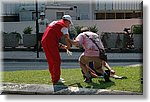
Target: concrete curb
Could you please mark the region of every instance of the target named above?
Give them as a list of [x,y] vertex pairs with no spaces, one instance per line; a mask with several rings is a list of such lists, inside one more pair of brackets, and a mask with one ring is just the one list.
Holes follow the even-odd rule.
[[[130,49],[124,48],[107,48],[105,49],[107,53],[143,53],[143,49],[141,48]],[[3,51],[29,51],[36,52],[32,50],[34,49],[32,48],[28,48],[20,46],[21,47],[15,48],[10,48],[12,47],[4,48]],[[70,51],[75,52],[83,52],[84,50],[85,49],[73,48],[71,49],[70,50]],[[58,50],[61,52],[65,52],[65,50],[63,49]],[[40,51],[38,52],[42,52],[44,51]]]
[[56,85],[52,86],[54,85],[37,84],[24,84],[8,83],[2,83],[2,91],[1,89],[3,95],[4,94],[12,94],[29,95],[143,95],[143,93],[135,92],[124,91],[116,90],[97,89],[92,89],[82,88],[74,87],[68,86],[70,87],[60,85]]
[[[25,59],[17,58],[19,59],[11,58],[4,58],[3,61],[10,61],[23,62],[47,62],[47,60],[45,59]],[[130,62],[128,61],[133,62],[143,62],[143,59],[131,59],[133,60],[129,59],[108,59],[108,62]],[[65,62],[78,62],[78,59],[63,59],[60,61]]]

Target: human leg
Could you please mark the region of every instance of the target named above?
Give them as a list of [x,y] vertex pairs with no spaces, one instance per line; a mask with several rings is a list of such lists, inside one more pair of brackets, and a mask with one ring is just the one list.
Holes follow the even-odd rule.
[[98,77],[99,77],[103,76],[106,82],[109,82],[110,81],[109,76],[109,74],[105,72],[105,71],[102,67],[102,60],[98,57],[90,57],[86,56],[86,58],[85,58],[87,62],[87,63],[92,62],[93,64],[93,68],[90,68],[89,66],[91,76]]
[[106,68],[107,68],[111,77],[115,75],[115,72],[109,65],[106,61],[102,61],[102,65]]
[[87,67],[84,57],[86,56],[82,55],[81,55],[79,59],[79,61],[82,72],[84,78],[84,82],[88,82],[86,83],[92,82],[90,72],[88,66]]
[[42,47],[41,41],[43,34],[44,33],[39,33],[38,42],[38,49],[39,51],[43,49],[41,49]]
[[57,83],[59,81],[60,77],[60,66],[61,62],[59,53],[58,48],[54,46],[51,46],[47,43],[49,42],[43,42],[42,45],[47,59],[49,68],[49,73],[50,71],[52,81],[53,83]]

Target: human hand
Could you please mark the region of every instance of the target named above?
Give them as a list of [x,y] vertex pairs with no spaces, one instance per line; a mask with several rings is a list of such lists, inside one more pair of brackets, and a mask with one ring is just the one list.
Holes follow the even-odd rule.
[[68,50],[68,46],[65,45],[64,48],[64,50],[65,48],[67,52],[66,52],[68,56],[72,56],[72,52]]
[[115,71],[111,69],[110,72],[111,74],[115,74]]
[[72,52],[67,49],[66,48],[67,54],[68,56],[72,56]]

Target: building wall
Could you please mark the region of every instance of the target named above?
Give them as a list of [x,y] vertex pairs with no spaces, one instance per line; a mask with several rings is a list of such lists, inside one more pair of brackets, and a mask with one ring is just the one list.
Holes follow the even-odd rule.
[[[20,21],[32,21],[32,12],[30,11],[22,11],[24,12],[19,12],[19,15]],[[28,16],[27,17],[27,15],[28,15]]]
[[[141,24],[142,24],[142,20],[140,19],[117,19],[115,20],[73,20],[74,26],[92,26],[96,25],[99,31],[98,33],[105,32],[123,32],[123,29],[126,27],[131,27],[132,25]],[[27,21],[29,22],[25,21],[27,22],[3,22],[3,24],[2,31],[7,32],[13,32],[15,31],[20,33],[23,34],[23,32],[21,31],[23,31],[25,27],[31,26],[33,28],[33,32],[31,33],[35,33],[35,23],[36,25],[35,21]]]
[[[41,2],[39,2],[39,6],[40,10],[39,11],[42,9],[44,9],[45,5],[47,6],[51,4],[61,4],[65,6],[65,5],[72,6],[77,6],[76,12],[77,14],[75,18],[80,18],[80,20],[91,20],[96,19],[96,14],[98,13],[110,11],[114,12],[119,10],[119,13],[121,10],[123,14],[124,10],[131,10],[129,11],[138,10],[142,10],[141,1],[143,0],[133,0],[129,1],[123,0],[125,1],[113,0],[109,0],[109,2],[106,0],[87,0],[86,2],[83,0],[78,1],[78,0],[45,0]],[[31,12],[28,16],[31,16],[27,18],[25,18],[26,16],[24,17],[24,14],[22,11],[20,12],[19,10],[20,7],[25,6],[32,6],[34,9],[34,13],[35,11],[35,2],[25,2],[24,0],[19,2],[13,3],[7,3],[3,4],[3,10],[2,14],[9,15],[19,14],[19,11],[21,15],[20,14],[20,19],[22,16],[25,19],[21,19],[19,20],[29,19],[27,20],[31,20],[32,16],[31,14],[33,11],[33,9],[30,10],[30,9],[27,11]],[[50,15],[53,17],[56,15],[52,15],[52,14],[55,10],[51,13],[48,13],[49,18],[50,18],[49,14]],[[55,19],[57,18],[53,18],[51,20]],[[48,12],[50,11],[45,11]],[[74,14],[73,15],[74,17]]]
[[49,5],[51,3],[61,4],[64,5],[77,6],[77,10],[76,8],[77,12],[77,16],[81,19],[79,20],[87,20],[92,19],[91,16],[92,16],[91,11],[92,10],[90,6],[92,5],[90,4],[92,0],[85,0],[87,1],[81,0],[55,0],[53,1],[48,1],[47,4]]
[[141,4],[142,0],[129,0],[131,1],[127,0],[108,0],[110,1],[104,0],[96,0],[96,6],[95,10],[101,10],[99,11],[104,10],[141,10],[142,8],[141,9],[142,6],[142,2]]
[[125,27],[129,27],[129,29],[132,25],[141,24],[142,24],[142,20],[140,19],[118,19],[114,20],[90,20],[86,21],[88,20],[75,21],[74,24],[74,25],[83,26],[92,26],[96,25],[99,31],[98,32],[98,33],[105,32],[123,32],[123,30]]
[[77,19],[76,18],[75,13],[75,11],[71,10],[65,10],[61,9],[63,10],[57,9],[46,9],[45,12],[46,16],[45,17],[51,21],[61,19],[63,15],[59,18],[57,18],[57,14],[55,13],[59,12],[63,12],[65,14],[70,14],[73,20]]

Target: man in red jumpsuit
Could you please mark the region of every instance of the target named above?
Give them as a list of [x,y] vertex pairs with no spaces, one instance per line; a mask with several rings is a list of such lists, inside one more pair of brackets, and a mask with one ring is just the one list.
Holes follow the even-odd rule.
[[[51,76],[53,85],[54,84],[56,84],[61,81],[60,78],[60,73],[61,75],[60,69],[61,61],[59,52],[59,48],[69,49],[70,47],[69,36],[68,29],[71,24],[72,24],[72,20],[70,15],[64,15],[61,20],[55,21],[54,21],[48,25],[48,26],[45,31],[41,41],[42,43],[43,48],[48,62],[49,69]],[[65,39],[66,45],[60,44],[59,41],[61,37],[63,37],[64,35]]]

